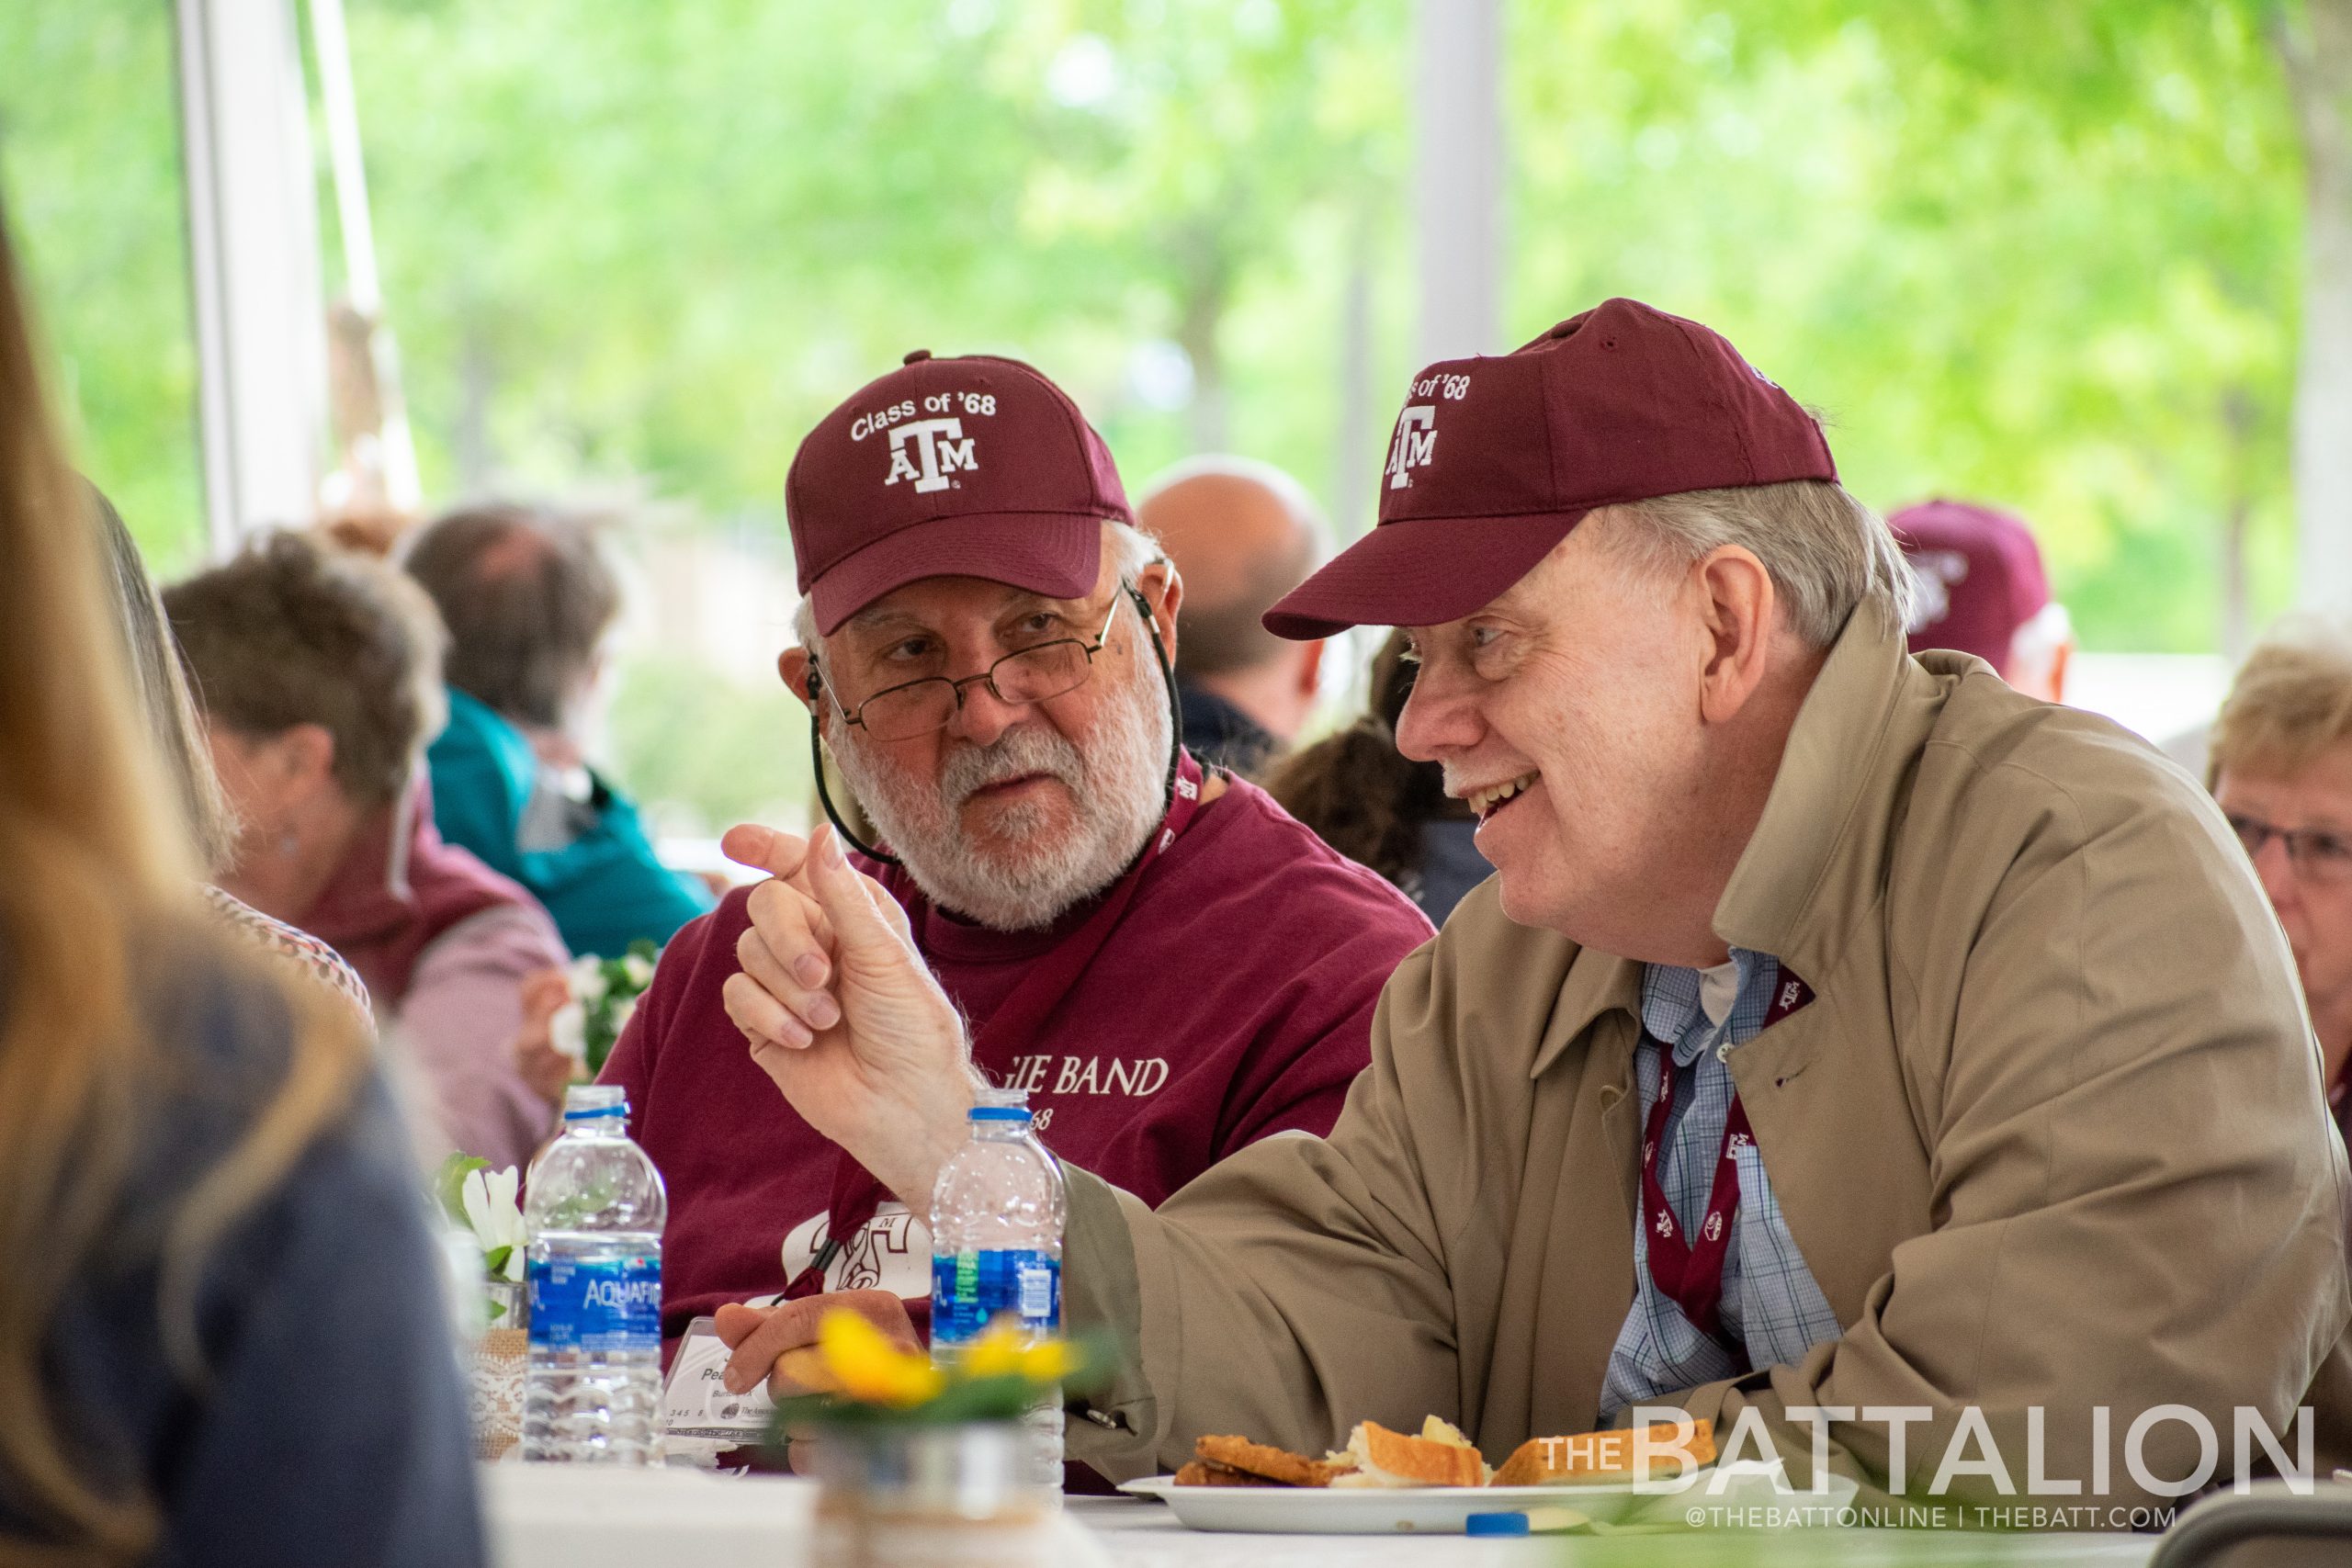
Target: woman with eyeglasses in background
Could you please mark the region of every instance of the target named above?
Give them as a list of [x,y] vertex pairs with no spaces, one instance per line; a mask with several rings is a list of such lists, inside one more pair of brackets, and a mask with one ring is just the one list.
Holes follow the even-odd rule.
[[2339,1130],[2352,1139],[2352,640],[2312,624],[2266,639],[2242,667],[2215,724],[2207,778],[2212,794],[2249,855],[2290,942],[2321,1054],[2324,1081]]
[[205,911],[188,829],[138,712],[128,647],[108,604],[91,495],[63,460],[42,396],[18,276],[0,221],[0,1561],[66,1563],[460,1565],[483,1560],[469,1444],[415,1172],[353,1010],[318,987],[292,981]]

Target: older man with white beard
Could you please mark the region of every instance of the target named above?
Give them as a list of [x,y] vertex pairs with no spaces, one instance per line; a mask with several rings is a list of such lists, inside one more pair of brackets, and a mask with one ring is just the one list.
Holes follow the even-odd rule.
[[[877,835],[857,861],[889,893],[896,927],[973,1032],[975,1063],[997,1085],[1027,1091],[1045,1144],[1156,1202],[1234,1150],[1277,1132],[1327,1133],[1363,1066],[1378,990],[1400,959],[1431,935],[1419,911],[1377,877],[1335,854],[1250,784],[1204,770],[1177,745],[1170,671],[1182,581],[1133,520],[1110,455],[1069,398],[1031,367],[1001,358],[917,355],[841,404],[803,442],[787,483],[787,511],[805,602],[779,667]],[[846,1301],[905,1335],[927,1307],[931,1247],[921,1221],[777,1097],[726,1013],[722,991],[740,966],[769,985],[827,985],[821,961],[786,976],[760,943],[752,920],[811,919],[800,840],[746,828],[728,836],[728,852],[777,878],[734,896],[674,938],[603,1077],[627,1088],[633,1132],[666,1178],[665,1332],[716,1311],[737,1389],[758,1383],[783,1352],[808,1341],[822,1306]]]

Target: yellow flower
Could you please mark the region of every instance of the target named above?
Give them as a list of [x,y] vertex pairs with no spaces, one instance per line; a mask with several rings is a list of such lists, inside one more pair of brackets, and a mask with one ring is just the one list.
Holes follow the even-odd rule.
[[1021,1332],[1009,1321],[1000,1319],[974,1338],[960,1359],[962,1368],[970,1378],[978,1379],[1023,1374],[1025,1351]]
[[861,1402],[907,1408],[923,1404],[939,1394],[944,1380],[923,1354],[900,1349],[865,1317],[849,1310],[833,1310],[820,1324],[819,1345],[824,1362],[847,1395]]
[[1062,1382],[1079,1366],[1079,1359],[1067,1340],[1048,1339],[1029,1348],[1022,1354],[1021,1371],[1029,1381],[1039,1385],[1053,1385]]

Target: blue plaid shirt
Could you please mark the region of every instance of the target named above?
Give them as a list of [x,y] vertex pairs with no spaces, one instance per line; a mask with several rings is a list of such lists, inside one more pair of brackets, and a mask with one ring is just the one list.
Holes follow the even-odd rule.
[[[1600,1404],[1605,1420],[1633,1404],[1765,1366],[1794,1362],[1814,1344],[1838,1337],[1842,1330],[1788,1231],[1753,1142],[1735,1152],[1741,1196],[1723,1275],[1720,1340],[1701,1332],[1652,1279],[1647,1264],[1647,1232],[1636,1213],[1634,1254],[1636,1297],[1611,1353]],[[1738,990],[1727,1019],[1719,1025],[1702,1008],[1702,974],[1695,969],[1651,964],[1645,971],[1642,998],[1643,1034],[1634,1066],[1644,1128],[1656,1100],[1667,1042],[1670,1042],[1677,1086],[1659,1157],[1658,1180],[1687,1235],[1694,1232],[1708,1201],[1736,1088],[1724,1057],[1761,1031],[1779,976],[1779,962],[1769,955],[1734,949]]]

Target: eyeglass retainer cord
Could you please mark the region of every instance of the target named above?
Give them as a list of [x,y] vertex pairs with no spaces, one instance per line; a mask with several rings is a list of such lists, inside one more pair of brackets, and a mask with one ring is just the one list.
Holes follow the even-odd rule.
[[[1171,744],[1163,784],[1163,817],[1172,807],[1184,740],[1181,703],[1173,677],[1172,665],[1148,602],[1134,582],[1122,582],[1122,588],[1133,604],[1149,634],[1166,690],[1171,724]],[[831,797],[825,777],[825,762],[820,711],[812,702],[822,677],[812,668],[810,678],[810,740],[812,769],[820,803],[829,822],[850,847],[869,859],[893,867],[901,863],[895,856],[862,841],[846,825]]]

